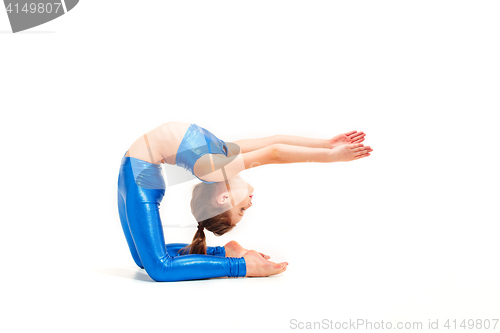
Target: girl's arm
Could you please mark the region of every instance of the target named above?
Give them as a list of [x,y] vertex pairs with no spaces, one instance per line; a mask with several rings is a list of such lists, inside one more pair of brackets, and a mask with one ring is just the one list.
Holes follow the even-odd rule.
[[203,156],[195,163],[193,171],[200,178],[209,182],[213,181],[218,182],[224,181],[237,175],[243,170],[268,164],[278,164],[308,162],[321,162],[325,163],[343,161],[349,161],[369,156],[372,148],[363,146],[363,144],[345,144],[332,149],[322,148],[313,148],[297,146],[285,144],[273,144],[267,147],[229,157],[219,154],[207,154]]
[[353,131],[342,134],[340,134],[330,139],[319,139],[287,135],[278,135],[257,139],[246,139],[233,142],[240,147],[242,153],[246,153],[267,147],[276,144],[283,144],[313,148],[321,148],[332,149],[341,144],[356,143],[360,143],[364,140],[365,134],[362,132]]
[[238,145],[241,149],[241,153],[245,153],[253,151],[264,148],[270,146],[274,144],[284,144],[300,146],[308,147],[313,148],[330,148],[328,140],[286,135],[276,135],[268,137],[253,139],[246,139],[233,142]]

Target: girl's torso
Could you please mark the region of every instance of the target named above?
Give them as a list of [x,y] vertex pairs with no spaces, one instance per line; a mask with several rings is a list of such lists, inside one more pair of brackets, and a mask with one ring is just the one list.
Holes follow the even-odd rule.
[[175,165],[176,159],[176,154],[185,134],[190,126],[190,124],[181,122],[167,122],[153,129],[137,139],[129,148],[125,156],[132,157],[155,164],[167,163],[170,164]]

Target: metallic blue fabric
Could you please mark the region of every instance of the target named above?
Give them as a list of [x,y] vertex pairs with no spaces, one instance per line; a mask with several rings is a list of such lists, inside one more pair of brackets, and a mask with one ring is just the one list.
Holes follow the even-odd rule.
[[139,267],[144,268],[150,277],[156,281],[173,281],[201,279],[226,276],[231,277],[241,277],[246,275],[246,264],[244,258],[223,257],[225,253],[223,247],[209,247],[206,252],[213,255],[181,255],[178,250],[187,244],[165,244],[162,224],[159,213],[159,207],[165,192],[165,184],[161,171],[161,166],[134,158],[123,156],[121,163],[118,181],[118,206],[121,223],[130,251],[135,262]]
[[[202,156],[209,153],[214,154],[222,154],[227,156],[227,146],[225,142],[219,139],[209,131],[195,124],[191,124],[185,134],[176,154],[176,165],[180,166],[194,174],[193,169],[195,162]],[[207,182],[200,179],[195,175],[200,180],[205,183],[214,183],[212,182]]]
[[[190,244],[182,243],[168,243],[170,244],[166,244],[167,251],[169,255],[173,257],[176,256],[184,255],[189,253],[189,246],[185,251],[181,249],[189,245]],[[224,246],[217,246],[213,247],[207,246],[206,251],[207,251],[207,255],[211,255],[225,257],[225,250]]]

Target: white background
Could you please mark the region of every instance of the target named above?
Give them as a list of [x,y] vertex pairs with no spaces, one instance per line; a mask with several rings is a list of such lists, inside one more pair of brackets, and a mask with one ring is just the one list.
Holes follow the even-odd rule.
[[[291,319],[303,322],[365,320],[376,322],[421,321],[426,329],[429,319],[450,320],[500,318],[499,222],[498,127],[500,80],[500,3],[493,1],[98,1],[83,0],[65,16],[22,33],[12,34],[6,13],[0,10],[1,211],[1,324],[11,332],[195,332],[291,332]],[[374,149],[371,157],[350,163],[274,165],[245,171],[241,176],[255,187],[254,206],[234,231],[219,238],[209,234],[208,245],[222,245],[233,238],[248,248],[268,253],[272,260],[290,262],[286,273],[268,278],[218,279],[157,284],[135,266],[121,230],[116,201],[119,161],[134,139],[167,121],[196,122],[226,141],[284,134],[326,139],[354,129],[368,133],[365,143]],[[161,204],[167,242],[190,242],[195,228],[171,226],[189,222],[189,195],[178,205]],[[182,221],[172,221],[168,214],[177,214]]]

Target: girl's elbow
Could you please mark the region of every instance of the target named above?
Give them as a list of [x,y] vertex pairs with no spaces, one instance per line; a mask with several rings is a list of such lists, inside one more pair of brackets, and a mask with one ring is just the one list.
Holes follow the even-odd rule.
[[273,144],[269,146],[269,162],[270,164],[275,163],[282,163],[282,149],[281,144]]

